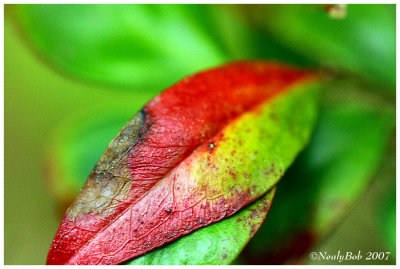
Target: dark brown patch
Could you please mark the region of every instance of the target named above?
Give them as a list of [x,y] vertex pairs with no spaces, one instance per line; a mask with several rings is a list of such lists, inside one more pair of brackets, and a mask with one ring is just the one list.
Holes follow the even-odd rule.
[[67,210],[67,214],[74,219],[79,215],[91,212],[102,214],[104,216],[111,214],[113,210],[121,201],[125,200],[132,185],[130,174],[126,165],[127,152],[137,141],[143,125],[144,112],[140,111],[126,124],[118,134],[110,143],[108,147],[92,171],[77,198]]
[[230,167],[228,171],[228,172],[232,177],[232,178],[236,180],[237,174],[235,172],[234,173]]

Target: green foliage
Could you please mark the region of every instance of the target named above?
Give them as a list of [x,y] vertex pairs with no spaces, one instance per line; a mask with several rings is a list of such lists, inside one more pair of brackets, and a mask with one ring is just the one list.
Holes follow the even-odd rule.
[[26,36],[39,52],[60,69],[83,79],[131,88],[140,86],[140,90],[149,90],[156,93],[181,78],[194,72],[236,59],[251,58],[268,58],[308,66],[323,66],[358,75],[377,84],[384,83],[382,90],[393,93],[395,88],[395,5],[347,5],[347,15],[341,19],[332,19],[322,5],[263,5],[245,6],[189,5],[21,5],[15,8],[18,21]]
[[347,5],[347,16],[342,19],[334,19],[330,17],[327,11],[323,9],[322,5],[263,5],[253,9],[255,13],[249,13],[252,20],[256,20],[260,27],[266,30],[266,34],[271,35],[284,46],[298,52],[323,66],[338,69],[345,72],[358,74],[362,79],[386,85],[380,89],[394,94],[396,81],[396,59],[394,55],[396,51],[395,18],[395,5]]
[[225,54],[218,44],[212,39],[206,21],[197,19],[207,16],[207,6],[169,5],[22,5],[16,7],[20,22],[28,38],[47,59],[63,70],[78,77],[96,82],[122,86],[131,88],[140,86],[140,90],[149,90],[156,93],[181,78],[197,71],[220,64],[227,60]]
[[225,62],[237,59],[258,58],[274,59],[299,64],[310,64],[308,60],[276,44],[257,29],[253,29],[244,23],[225,6],[211,5],[17,5],[14,12],[20,26],[29,42],[45,59],[59,70],[82,79],[102,84],[115,85],[130,91],[148,91],[156,93],[171,85],[183,77],[201,70],[219,65]]
[[[390,191],[386,192],[384,197],[382,197],[381,204],[379,207],[378,211],[380,223],[379,224],[381,231],[385,243],[393,254],[396,253],[396,193],[394,189]],[[394,255],[391,257],[394,259]],[[383,208],[383,210],[380,209]]]

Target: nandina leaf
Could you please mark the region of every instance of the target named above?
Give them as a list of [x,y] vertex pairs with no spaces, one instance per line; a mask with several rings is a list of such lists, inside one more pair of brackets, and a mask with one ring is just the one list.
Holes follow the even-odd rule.
[[226,66],[203,72],[183,80],[165,91],[150,102],[126,125],[112,142],[95,167],[77,198],[67,211],[54,240],[48,256],[47,264],[113,264],[120,263],[159,247],[180,237],[232,215],[261,196],[274,186],[308,138],[315,114],[315,75],[309,72],[266,62],[238,62]]
[[[85,181],[85,177],[89,174],[96,162],[94,158],[99,158],[113,136],[124,124],[131,114],[132,108],[119,106],[104,110],[95,109],[90,113],[79,112],[71,116],[59,126],[53,136],[53,141],[50,146],[46,160],[47,171],[46,176],[50,189],[59,203],[61,211],[60,213],[64,213],[68,205],[72,203]],[[189,235],[182,237],[175,241],[138,258],[131,260],[126,264],[230,264],[241,251],[245,245],[259,228],[266,216],[275,192],[269,191],[266,195],[228,219],[224,220],[201,229]],[[196,255],[193,255],[193,250],[196,250]],[[120,122],[125,119],[124,123]],[[73,124],[77,122],[81,124]]]
[[196,231],[189,235],[180,238],[172,243],[156,249],[144,255],[125,263],[131,265],[186,265],[192,264],[200,265],[207,265],[214,264],[218,265],[227,264],[231,264],[247,243],[255,234],[263,222],[271,205],[275,192],[275,187],[261,198],[233,216]]

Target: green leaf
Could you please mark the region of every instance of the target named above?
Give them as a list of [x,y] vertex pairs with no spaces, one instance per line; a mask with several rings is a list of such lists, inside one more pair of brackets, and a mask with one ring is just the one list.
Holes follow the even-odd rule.
[[320,116],[309,144],[292,165],[279,183],[274,204],[267,222],[261,228],[258,234],[250,243],[244,255],[249,262],[268,264],[282,263],[291,258],[299,258],[308,248],[325,235],[339,222],[361,194],[365,191],[374,174],[378,169],[394,126],[394,112],[390,109],[384,109],[351,102],[334,105],[330,103],[321,109]]
[[183,237],[163,247],[154,250],[149,253],[134,259],[124,264],[131,265],[188,265],[192,264],[201,265],[209,265],[213,264],[218,265],[230,264],[242,250],[251,238],[257,231],[265,219],[275,193],[275,188],[274,188],[261,198],[231,217],[201,229],[193,233]]
[[377,208],[379,216],[380,224],[379,222],[379,227],[383,237],[383,241],[392,253],[391,257],[395,260],[396,246],[396,193],[394,188],[390,191],[385,193],[385,197],[382,197],[381,206]]
[[25,36],[44,57],[59,68],[80,78],[100,83],[110,84],[137,90],[149,90],[156,93],[184,76],[199,70],[220,64],[227,60],[225,53],[213,38],[209,25],[204,21],[197,19],[207,15],[207,7],[199,5],[24,5],[17,5],[15,14]]
[[258,58],[279,60],[301,66],[314,64],[308,58],[282,46],[269,36],[265,35],[261,30],[248,24],[241,18],[246,9],[243,5],[78,5],[18,5],[14,10],[16,20],[28,42],[47,61],[63,72],[90,81],[126,87],[133,91],[146,90],[156,93],[184,76],[194,72],[229,60]]
[[373,81],[381,86],[380,89],[395,94],[396,72],[396,28],[395,5],[375,5],[347,5],[347,16],[343,19],[334,19],[329,16],[328,12],[323,9],[322,5],[267,5],[257,6],[249,15],[249,19],[255,21],[277,40],[281,41],[281,46],[287,47],[304,55],[324,66],[342,70],[360,75],[363,79]]
[[217,40],[232,59],[261,59],[276,60],[282,62],[290,63],[297,66],[317,67],[316,63],[304,56],[283,46],[270,35],[266,35],[263,30],[250,23],[245,20],[245,14],[247,14],[249,5],[210,5],[209,10],[209,16],[207,19],[216,33],[215,38]]

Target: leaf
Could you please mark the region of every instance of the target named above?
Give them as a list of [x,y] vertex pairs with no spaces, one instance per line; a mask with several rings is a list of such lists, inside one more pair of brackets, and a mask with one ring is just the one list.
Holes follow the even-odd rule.
[[219,40],[221,45],[228,54],[230,60],[239,59],[265,59],[289,63],[297,66],[317,68],[318,64],[303,56],[298,53],[283,46],[269,35],[266,35],[264,31],[258,27],[254,27],[254,25],[249,23],[243,18],[248,12],[248,5],[210,5],[207,20],[213,27],[216,32],[214,39]]
[[207,6],[197,5],[16,5],[14,15],[25,37],[44,58],[58,69],[83,79],[99,83],[119,86],[131,90],[145,90],[157,93],[165,87],[182,78],[182,74],[188,75],[199,70],[220,64],[227,60],[224,51],[215,39],[212,29],[202,17],[207,17]]
[[308,139],[316,111],[316,78],[313,73],[266,62],[237,62],[188,77],[162,93],[151,101],[126,125],[112,142],[95,167],[77,198],[66,213],[49,251],[47,264],[112,264],[121,263],[175,240],[180,237],[232,215],[264,194],[273,187]]
[[[130,114],[131,108],[124,108],[119,105],[102,111],[95,109],[90,115],[80,112],[70,117],[58,127],[53,135],[54,140],[49,147],[46,163],[46,170],[50,171],[46,175],[47,182],[58,203],[63,214],[79,192],[84,183],[85,179],[108,144],[113,135],[123,126]],[[128,264],[230,264],[262,224],[270,207],[274,192],[270,191],[256,202],[240,211],[232,217],[204,228],[136,259],[129,261]],[[195,257],[191,257],[191,250],[196,249],[197,253]],[[79,125],[75,124],[80,121]]]
[[[12,11],[18,26],[31,47],[58,70],[88,81],[119,86],[130,91],[146,91],[157,93],[183,76],[205,68],[237,59],[261,58],[277,60],[301,66],[311,61],[278,44],[269,36],[240,19],[246,5],[191,5],[14,5]],[[240,12],[231,12],[235,6]]]
[[378,208],[379,220],[380,220],[379,225],[380,231],[383,237],[383,241],[387,247],[392,253],[391,257],[394,261],[395,258],[394,253],[396,253],[396,198],[395,187],[393,189],[384,193],[384,196],[381,201],[382,205]]
[[292,49],[327,67],[331,67],[357,74],[365,80],[374,82],[380,85],[379,89],[384,90],[391,94],[395,93],[396,79],[396,18],[395,5],[347,5],[347,16],[343,19],[334,19],[319,5],[255,5],[252,12],[248,12],[249,18],[265,29],[267,34],[280,41],[282,46]]
[[305,254],[308,250],[325,236],[338,224],[368,186],[378,169],[394,127],[394,113],[390,109],[359,104],[352,101],[336,104],[332,102],[322,107],[316,126],[309,144],[296,160],[284,176],[277,191],[274,206],[270,213],[269,221],[264,224],[257,235],[249,244],[245,250],[244,256],[247,262],[254,264],[279,264],[289,262],[295,262]]
[[[90,115],[79,113],[71,116],[59,126],[53,136],[55,140],[51,144],[47,155],[46,168],[52,172],[47,174],[47,181],[51,182],[50,187],[61,207],[72,202],[71,195],[76,196],[84,183],[84,179],[88,175],[95,164],[94,158],[98,158],[107,146],[108,142],[123,124],[122,121],[128,117],[130,109],[122,109],[119,105],[111,110],[101,111],[95,110]],[[155,250],[141,257],[128,262],[130,264],[229,264],[240,252],[248,241],[260,227],[266,215],[271,204],[274,192],[270,191],[256,202],[242,210],[230,218],[206,227],[165,246]],[[197,249],[197,255],[193,258],[190,253],[192,249]],[[73,124],[80,121],[79,125]],[[61,211],[64,213],[66,207]],[[185,249],[190,251],[184,253]],[[230,236],[235,233],[235,237]]]
[[255,202],[231,217],[196,231],[189,235],[182,237],[171,243],[130,261],[125,264],[131,265],[187,265],[191,264],[202,265],[208,265],[213,264],[217,265],[226,264],[230,264],[236,257],[259,228],[263,222],[271,205],[272,200],[275,193],[275,188],[274,188]]

